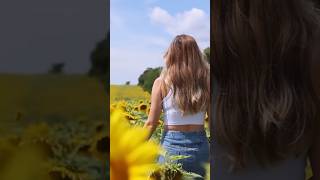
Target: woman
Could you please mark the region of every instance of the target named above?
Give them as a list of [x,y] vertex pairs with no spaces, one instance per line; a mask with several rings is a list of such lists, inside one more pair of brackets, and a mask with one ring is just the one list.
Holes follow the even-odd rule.
[[320,43],[319,18],[313,5],[306,0],[214,0],[212,12],[213,42],[213,65],[212,69],[214,113],[212,128],[211,176],[216,180],[304,180],[306,163],[309,158],[313,172],[313,180],[320,180],[320,130],[319,126],[320,118],[320,81]]
[[[184,170],[204,176],[205,172],[203,165],[209,161],[209,147],[204,128],[204,124],[205,114],[209,105],[209,87],[210,79],[208,63],[203,58],[203,56],[196,42],[193,37],[186,35],[178,35],[173,41],[165,55],[165,66],[160,76],[155,81],[152,89],[151,100],[151,107],[148,119],[145,124],[145,127],[149,128],[152,134],[158,124],[158,122],[162,109],[164,117],[164,131],[161,143],[165,150],[171,155],[180,155],[191,156],[177,162],[181,163]],[[158,162],[163,163],[164,158],[160,157]]]

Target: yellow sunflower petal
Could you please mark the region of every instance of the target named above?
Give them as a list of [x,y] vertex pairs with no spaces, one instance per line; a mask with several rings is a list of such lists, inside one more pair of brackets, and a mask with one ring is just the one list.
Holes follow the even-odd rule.
[[158,165],[153,163],[151,164],[145,164],[137,166],[134,166],[129,169],[129,174],[132,175],[137,176],[142,175],[146,176],[146,175],[148,176],[153,172],[160,166]]
[[134,149],[138,147],[141,144],[147,141],[148,131],[148,130],[140,128],[133,128],[123,133],[122,138],[119,142],[119,147],[121,148]]
[[128,156],[128,163],[131,164],[143,164],[149,162],[155,161],[157,156],[159,155],[160,148],[157,144],[150,142],[142,144],[131,153]]
[[132,128],[126,120],[125,122],[122,112],[116,110],[112,113],[111,117],[110,126],[111,130],[110,131],[111,144],[110,153],[110,174],[111,180],[145,180],[150,179],[149,176],[151,172],[155,169],[156,165],[155,160],[160,151],[160,146],[150,141],[147,141],[146,138],[148,134],[148,130],[141,128]]

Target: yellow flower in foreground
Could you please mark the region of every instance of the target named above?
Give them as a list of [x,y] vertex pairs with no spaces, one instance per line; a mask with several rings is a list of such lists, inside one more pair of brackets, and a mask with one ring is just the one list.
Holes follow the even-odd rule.
[[122,112],[116,111],[111,114],[110,129],[111,146],[110,153],[110,174],[111,180],[145,180],[149,179],[149,175],[157,168],[156,161],[157,156],[160,152],[160,147],[156,143],[146,140],[148,135],[148,130],[143,128],[136,128],[130,127],[127,121],[123,120]]

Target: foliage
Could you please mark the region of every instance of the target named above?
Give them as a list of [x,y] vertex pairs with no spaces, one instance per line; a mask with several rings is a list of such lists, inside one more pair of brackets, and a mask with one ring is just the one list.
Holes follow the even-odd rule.
[[203,51],[205,52],[203,52],[205,57],[208,62],[210,62],[210,47],[207,48]]
[[65,65],[65,63],[56,63],[52,64],[52,66],[50,70],[49,68],[49,73],[52,74],[62,74],[63,73],[63,69]]
[[[0,167],[0,172],[8,172],[3,174],[4,177],[12,177],[8,179],[17,179],[26,180],[33,177],[43,177],[38,180],[47,179],[59,180],[64,179],[77,180],[82,179],[95,180],[99,180],[107,176],[106,171],[104,171],[104,163],[107,161],[109,152],[106,146],[101,149],[96,146],[96,143],[105,137],[108,137],[106,129],[106,122],[102,122],[92,126],[92,122],[86,122],[70,121],[63,124],[48,124],[47,122],[35,123],[29,125],[22,130],[22,132],[18,133],[12,137],[8,136],[1,139],[0,152],[6,152],[4,157],[0,157],[3,161],[2,167]],[[10,169],[13,171],[24,172],[24,177],[14,173],[8,175]],[[18,149],[10,152],[5,149]],[[33,164],[22,164],[22,162],[35,163]],[[96,131],[98,126],[101,131]],[[0,175],[0,179],[5,179]],[[28,172],[24,169],[29,169]],[[31,168],[35,168],[35,170],[30,169]]]
[[109,43],[110,35],[108,32],[108,36],[104,39],[96,44],[96,45],[95,49],[91,52],[90,59],[91,63],[91,67],[88,73],[89,75],[90,76],[95,77],[104,85],[110,84],[109,83],[109,63],[110,53],[109,48],[110,44]]
[[150,93],[152,89],[153,83],[157,77],[159,77],[160,74],[162,69],[161,67],[156,67],[158,68],[147,68],[139,77],[138,82],[138,86],[142,87],[143,89],[144,90]]
[[194,173],[187,172],[184,170],[183,169],[181,164],[175,162],[178,160],[188,158],[188,156],[184,156],[180,155],[171,156],[166,153],[164,153],[165,162],[162,164],[161,164],[159,168],[151,174],[151,177],[156,180],[183,180],[181,179],[187,180],[187,179],[191,180],[198,177],[203,177],[199,175]]

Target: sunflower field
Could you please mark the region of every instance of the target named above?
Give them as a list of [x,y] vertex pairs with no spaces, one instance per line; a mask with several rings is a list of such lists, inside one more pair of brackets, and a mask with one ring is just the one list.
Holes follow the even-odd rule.
[[[181,156],[168,156],[159,145],[163,129],[163,120],[161,115],[159,122],[159,125],[153,134],[150,140],[146,141],[148,135],[148,131],[142,127],[147,119],[150,108],[150,94],[143,91],[140,87],[127,85],[122,86],[116,85],[110,85],[110,106],[111,118],[110,131],[111,141],[111,155],[110,159],[111,163],[111,179],[117,180],[133,179],[131,180],[140,179],[167,180],[192,179],[199,176],[198,175],[186,172],[182,169],[180,164],[176,164],[175,161],[181,158],[188,158]],[[166,162],[160,165],[156,163],[158,155],[165,155]]]
[[0,129],[0,180],[104,180],[109,178],[109,168],[106,162],[109,158],[109,123],[105,120],[106,114],[106,93],[97,81],[82,75],[0,75],[0,82],[2,86],[0,93],[1,100],[0,105],[1,112]]

